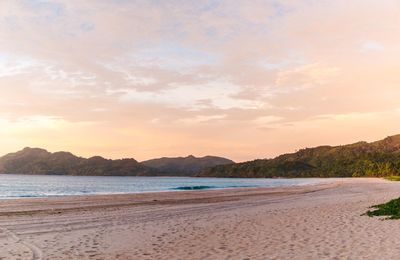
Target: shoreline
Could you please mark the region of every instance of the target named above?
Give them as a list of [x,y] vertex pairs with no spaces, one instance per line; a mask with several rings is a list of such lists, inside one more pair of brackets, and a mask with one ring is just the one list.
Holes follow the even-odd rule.
[[[269,195],[269,196],[286,195],[311,192],[331,188],[329,187],[340,185],[333,180],[331,182],[327,182],[286,186],[268,187],[223,188],[219,189],[189,190],[177,190],[148,192],[105,194],[69,195],[62,196],[40,197],[25,197],[5,199],[0,199],[0,215],[7,213],[15,213],[24,212],[25,207],[34,208],[28,212],[46,210],[49,208],[62,211],[66,209],[82,208],[82,202],[87,207],[112,207],[146,205],[177,203],[187,203],[209,201],[224,201],[228,199],[239,199],[245,197]],[[10,212],[5,211],[9,206],[18,207],[22,206],[22,210],[17,210]],[[68,206],[63,205],[65,202]]]
[[[136,194],[155,193],[178,192],[190,191],[209,190],[247,189],[268,188],[282,188],[294,186],[301,186],[329,182],[343,178],[279,178],[282,180],[301,180],[305,182],[297,183],[283,183],[285,184],[268,183],[263,186],[260,184],[232,183],[233,186],[219,186],[219,182],[208,184],[209,183],[184,184],[173,186],[163,189],[156,190],[118,191],[97,191],[99,192],[92,191],[84,192],[76,191],[76,193],[54,194],[51,193],[42,195],[29,195],[34,191],[27,191],[26,194],[20,195],[8,196],[0,197],[0,201],[3,200],[38,199],[83,196],[94,196],[113,195]],[[235,178],[235,181],[240,179],[249,180],[258,180],[254,178]],[[226,179],[230,180],[232,178],[215,178],[218,179]],[[268,178],[264,178],[261,180],[269,180]],[[48,175],[40,175],[44,177]],[[185,179],[189,177],[181,177]],[[276,181],[280,179],[272,179]],[[146,178],[153,178],[151,177],[143,177]]]
[[10,200],[0,200],[0,257],[8,259],[88,259],[246,259],[340,259],[344,258],[357,259],[394,259],[400,252],[400,248],[396,243],[400,238],[400,226],[391,221],[386,221],[361,215],[367,211],[368,207],[400,196],[400,183],[382,179],[364,178],[357,178],[300,186],[265,188],[251,188],[144,193],[138,194],[73,196],[50,198],[29,198]]

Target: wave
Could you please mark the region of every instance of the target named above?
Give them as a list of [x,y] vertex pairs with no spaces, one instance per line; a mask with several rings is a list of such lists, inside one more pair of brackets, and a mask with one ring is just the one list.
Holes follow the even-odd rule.
[[227,188],[253,188],[258,187],[260,186],[254,185],[235,185],[233,186],[227,186]]
[[250,185],[239,185],[229,186],[225,186],[219,187],[215,186],[197,185],[199,186],[182,186],[174,188],[171,188],[171,190],[197,190],[214,189],[218,189],[235,188],[245,188],[256,187],[258,186]]
[[219,187],[211,186],[205,186],[199,185],[201,186],[182,186],[174,188],[171,189],[174,190],[196,190],[213,189],[217,188]]

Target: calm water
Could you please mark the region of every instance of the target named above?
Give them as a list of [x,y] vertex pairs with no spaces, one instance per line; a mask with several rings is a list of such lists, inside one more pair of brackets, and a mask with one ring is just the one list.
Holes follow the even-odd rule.
[[243,187],[273,187],[314,184],[325,180],[316,178],[310,179],[254,179],[208,178],[172,177],[103,177],[81,176],[43,176],[21,175],[6,175],[0,174],[0,198],[44,197],[57,196],[98,194],[129,193],[188,190],[209,189],[238,188]]

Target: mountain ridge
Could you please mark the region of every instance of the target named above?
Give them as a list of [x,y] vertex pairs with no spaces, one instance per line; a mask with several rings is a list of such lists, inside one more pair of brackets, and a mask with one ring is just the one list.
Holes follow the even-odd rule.
[[[65,151],[51,152],[41,148],[34,148],[26,147],[23,149],[13,153],[8,153],[0,158],[0,173],[7,174],[47,175],[72,175],[95,176],[193,176],[205,168],[225,163],[233,163],[233,161],[221,157],[211,156],[207,156],[198,158],[192,155],[185,157],[170,158],[166,157],[145,161],[145,163],[140,163],[136,160],[132,158],[117,159],[113,160],[98,156],[94,156],[87,158],[81,157]],[[163,167],[163,162],[166,161],[170,162],[172,158],[173,163]],[[145,165],[146,161],[150,164],[157,164],[153,167]],[[156,165],[161,163],[161,168]]]
[[233,161],[222,157],[212,156],[196,157],[192,155],[189,155],[185,157],[164,157],[143,161],[141,163],[146,166],[154,168],[167,173],[174,174],[180,176],[193,176],[197,173],[207,168],[212,167],[219,165],[223,165],[235,163]]
[[203,177],[261,177],[265,178],[284,177],[380,177],[394,175],[400,175],[400,135],[394,135],[381,140],[368,143],[364,141],[346,145],[332,146],[326,145],[302,149],[294,153],[283,154],[271,159],[260,159],[231,165],[217,166],[202,171],[196,176]]
[[100,156],[95,156],[88,158],[78,157],[69,152],[65,152],[63,151],[51,153],[44,149],[40,148],[34,148],[26,147],[22,150],[14,153],[7,154],[0,158],[0,173],[7,174],[21,174],[44,175],[67,175],[112,176],[151,176],[161,174],[161,173],[154,169],[142,165],[132,158],[128,158],[115,160],[106,159]]
[[196,157],[192,155],[184,157],[163,157],[139,162],[132,158],[113,160],[97,156],[86,158],[76,156],[72,153],[63,151],[51,153],[44,149],[27,147],[20,151],[0,157],[0,173],[11,174],[45,174],[115,176],[185,176],[208,177],[231,177],[266,178],[285,177],[289,178],[296,177],[379,177],[395,175],[400,175],[400,135],[394,135],[378,141],[370,142],[362,141],[346,145],[333,146],[325,145],[302,149],[294,153],[283,154],[271,159],[257,159],[252,161],[237,163],[225,158],[213,156]]

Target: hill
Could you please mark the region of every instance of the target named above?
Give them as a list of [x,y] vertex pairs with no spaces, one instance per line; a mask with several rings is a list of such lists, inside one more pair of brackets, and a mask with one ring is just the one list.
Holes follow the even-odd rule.
[[37,148],[26,148],[18,152],[8,154],[0,158],[0,173],[7,174],[21,174],[54,175],[82,175],[105,176],[109,175],[120,176],[144,176],[163,175],[159,171],[145,166],[132,159],[110,160],[97,156],[86,159],[87,158],[78,157],[68,152],[61,152],[51,153],[43,149]]
[[388,137],[380,141],[370,143],[364,142],[360,142],[348,145],[338,146],[324,146],[302,149],[295,153],[285,154],[272,159],[261,159],[248,162],[222,166],[218,166],[204,170],[196,176],[207,177],[265,177],[269,178],[274,177],[378,177],[394,175],[400,175],[400,135]]
[[193,176],[205,169],[211,167],[222,165],[233,164],[234,162],[228,159],[220,157],[212,156],[207,156],[198,158],[191,155],[186,157],[181,157],[169,158],[165,157],[156,159],[149,160],[141,162],[143,165],[157,169],[170,175],[177,176]]

